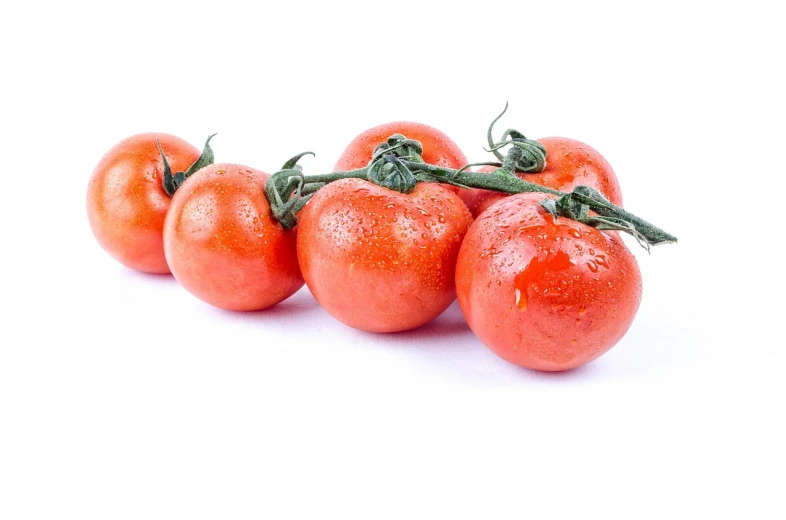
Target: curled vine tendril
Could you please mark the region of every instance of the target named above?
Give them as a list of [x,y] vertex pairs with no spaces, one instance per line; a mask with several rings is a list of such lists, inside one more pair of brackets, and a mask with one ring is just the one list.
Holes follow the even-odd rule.
[[[502,162],[505,169],[511,173],[515,171],[530,173],[543,171],[546,166],[546,149],[539,141],[528,139],[521,133],[514,129],[508,129],[503,133],[500,141],[495,142],[492,135],[494,125],[506,112],[508,108],[507,102],[505,108],[490,124],[487,133],[487,139],[490,148],[486,150],[491,152]],[[513,147],[506,156],[502,155],[499,150],[509,145]]]

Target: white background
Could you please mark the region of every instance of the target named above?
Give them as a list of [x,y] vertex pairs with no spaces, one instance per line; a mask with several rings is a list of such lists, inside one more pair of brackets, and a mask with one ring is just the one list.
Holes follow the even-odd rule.
[[[783,322],[784,52],[786,40],[773,2],[672,2],[638,3],[487,2],[470,7],[422,2],[257,3],[224,1],[208,4],[163,2],[73,2],[11,3],[0,18],[1,268],[0,385],[0,519],[487,518],[710,518],[722,513],[738,518],[783,518]],[[181,289],[171,277],[141,275],[116,264],[94,241],[86,220],[84,200],[89,175],[103,153],[122,138],[142,131],[165,131],[199,146],[214,131],[217,159],[273,171],[295,153],[312,149],[318,156],[302,161],[308,173],[326,171],[357,132],[402,118],[430,124],[448,133],[473,161],[484,160],[485,128],[508,100],[512,106],[499,128],[515,127],[534,138],[557,134],[583,140],[602,152],[616,169],[628,208],[680,237],[679,245],[635,250],[644,279],[644,300],[631,330],[612,351],[584,368],[557,375],[517,369],[494,356],[472,336],[455,305],[426,327],[397,335],[372,335],[348,329],[323,312],[305,290],[268,312],[237,314],[210,308]]]

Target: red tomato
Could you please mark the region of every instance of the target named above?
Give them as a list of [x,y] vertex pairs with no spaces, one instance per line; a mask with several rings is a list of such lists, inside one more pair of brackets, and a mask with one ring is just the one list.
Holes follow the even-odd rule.
[[346,171],[366,167],[372,157],[374,148],[379,144],[386,141],[393,134],[401,134],[408,138],[419,141],[423,149],[422,157],[425,162],[439,166],[457,169],[467,164],[467,159],[457,145],[445,134],[439,130],[428,125],[410,122],[391,122],[367,130],[353,139],[344,151],[334,167],[335,171]]
[[510,196],[494,204],[481,214],[468,231],[459,254],[456,273],[458,300],[470,327],[486,346],[507,361],[536,370],[555,371],[571,369],[591,361],[607,351],[620,340],[632,323],[641,299],[641,277],[635,258],[618,237],[566,218],[555,219],[537,203],[549,195],[528,193]]
[[183,287],[203,301],[224,309],[246,311],[263,309],[284,300],[296,292],[304,284],[297,262],[295,231],[284,229],[272,215],[264,190],[268,174],[243,166],[232,164],[217,164],[203,168],[190,177],[176,192],[164,225],[164,246],[167,260],[174,276]]
[[173,172],[185,171],[200,157],[200,151],[178,137],[161,133],[147,133],[132,136],[122,141],[109,150],[96,166],[89,183],[87,195],[87,211],[89,223],[98,242],[110,255],[129,268],[151,273],[170,273],[164,254],[162,233],[164,220],[171,198],[164,192],[162,181],[164,167],[156,141],[159,141]]
[[[617,178],[610,165],[601,154],[591,147],[581,142],[572,139],[560,137],[549,137],[537,140],[544,145],[547,153],[546,168],[540,173],[516,173],[520,178],[540,185],[567,192],[580,185],[585,185],[597,190],[613,203],[622,207],[622,195]],[[458,193],[470,209],[475,218],[495,202],[508,196],[502,193],[477,189],[461,189]],[[478,169],[481,173],[493,171],[494,167],[485,166]]]
[[472,220],[469,211],[454,192],[436,184],[419,183],[410,194],[403,194],[360,179],[345,179],[334,182],[319,190],[299,214],[297,246],[298,258],[307,285],[318,302],[334,317],[352,327],[371,332],[390,332],[407,330],[423,325],[443,312],[455,298],[455,261],[464,235]]

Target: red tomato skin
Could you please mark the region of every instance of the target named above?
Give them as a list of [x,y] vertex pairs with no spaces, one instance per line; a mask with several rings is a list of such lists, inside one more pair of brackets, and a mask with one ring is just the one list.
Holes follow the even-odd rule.
[[164,246],[167,260],[174,276],[185,289],[207,303],[227,310],[248,311],[264,309],[282,301],[296,292],[304,284],[297,261],[295,230],[285,230],[273,216],[263,189],[269,174],[237,164],[216,164],[205,167],[194,174],[176,192],[164,224]]
[[[334,167],[334,171],[346,171],[366,167],[372,158],[374,148],[379,144],[386,141],[392,134],[399,133],[410,139],[418,140],[423,148],[422,158],[427,163],[447,168],[458,169],[467,164],[467,159],[456,143],[445,134],[436,128],[423,124],[411,122],[399,121],[385,124],[366,130],[351,141],[338,160]],[[454,186],[444,185],[453,191],[459,191]]]
[[[616,175],[608,162],[602,155],[589,145],[573,139],[562,137],[548,137],[537,140],[546,148],[547,157],[545,170],[538,173],[516,173],[519,177],[530,182],[565,192],[572,191],[576,186],[585,185],[597,190],[616,205],[622,206],[622,194]],[[459,194],[469,208],[475,218],[495,202],[507,196],[506,194],[480,189],[460,189]],[[478,169],[481,173],[493,171],[496,167],[485,166]]]
[[132,136],[118,143],[105,154],[92,173],[87,192],[87,215],[92,230],[98,242],[112,257],[129,268],[145,272],[162,274],[170,272],[165,259],[162,236],[164,219],[171,200],[162,187],[163,163],[155,140],[159,141],[173,172],[185,171],[200,157],[200,151],[180,138],[165,133],[145,133]]
[[583,224],[564,218],[555,219],[536,202],[548,195],[529,193],[513,195],[497,202],[480,215],[469,229],[459,253],[456,272],[458,300],[469,326],[485,345],[502,358],[517,365],[543,371],[560,371],[575,368],[593,360],[613,347],[630,327],[640,303],[642,290],[641,276],[635,258],[616,234],[609,235]]
[[464,235],[472,220],[469,211],[454,192],[436,184],[419,183],[411,194],[402,194],[361,179],[345,179],[332,183],[318,191],[299,215],[298,234],[298,258],[306,283],[317,301],[334,317],[348,326],[370,332],[393,332],[407,330],[423,325],[443,312],[455,300],[455,261]]

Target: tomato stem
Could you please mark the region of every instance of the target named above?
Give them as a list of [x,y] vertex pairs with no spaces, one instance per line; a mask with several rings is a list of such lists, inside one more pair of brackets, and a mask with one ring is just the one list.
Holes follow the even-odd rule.
[[[544,207],[555,216],[569,218],[605,230],[618,230],[630,233],[647,249],[652,245],[677,241],[676,237],[639,217],[610,202],[597,191],[585,186],[576,187],[572,192],[567,193],[532,183],[510,174],[502,167],[489,173],[480,173],[447,168],[411,161],[400,161],[414,172],[420,182],[438,182],[511,194],[534,192],[548,193],[559,197],[556,201],[550,198],[554,204],[545,203]],[[369,180],[368,168],[303,177],[303,185],[300,191],[301,195],[311,195],[327,184],[341,179],[354,178]],[[421,173],[428,174],[429,180],[421,179]],[[594,215],[582,210],[582,206],[593,211]]]
[[[489,173],[480,173],[467,170],[470,164],[458,170],[425,163],[421,157],[422,149],[420,143],[397,133],[376,147],[369,165],[363,168],[342,172],[305,176],[297,162],[304,154],[300,154],[287,162],[282,170],[271,176],[266,185],[266,191],[275,217],[288,229],[298,224],[296,214],[319,189],[329,183],[348,178],[363,179],[403,193],[409,193],[418,182],[436,182],[467,188],[475,188],[511,194],[534,192],[546,193],[557,197],[542,200],[541,205],[555,217],[569,218],[603,230],[620,230],[632,235],[649,251],[649,246],[663,243],[676,242],[676,237],[612,203],[595,190],[586,186],[577,186],[572,192],[566,193],[524,180],[516,175],[517,171],[540,171],[545,166],[546,152],[541,144],[527,139],[516,130],[506,130],[500,143],[493,143],[490,130],[502,114],[491,123],[488,134],[491,150],[502,163],[483,163],[500,166]],[[505,156],[500,155],[498,150],[511,144]]]

